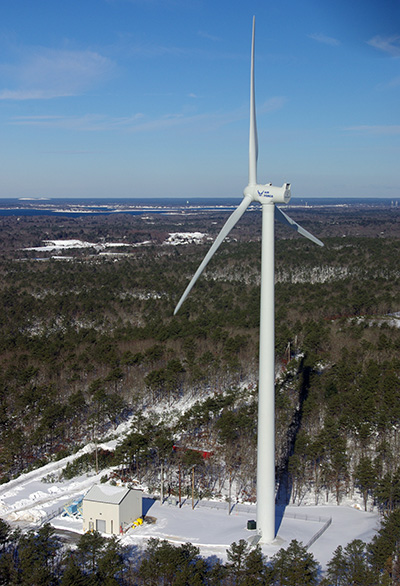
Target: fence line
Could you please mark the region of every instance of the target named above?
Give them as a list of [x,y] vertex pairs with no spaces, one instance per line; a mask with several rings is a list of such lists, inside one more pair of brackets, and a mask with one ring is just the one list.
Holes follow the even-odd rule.
[[[312,536],[305,546],[308,550],[322,535],[332,523],[332,517],[315,516],[306,514],[306,515],[298,513],[285,512],[284,517],[288,518],[320,523],[324,523],[322,527]],[[228,502],[210,501],[205,500],[203,501],[199,500],[195,503],[195,507],[202,507],[220,510],[224,509],[228,509]],[[237,503],[232,506],[231,512],[235,509],[242,512],[254,514],[256,511],[254,506]],[[191,499],[185,499],[181,505],[191,505]]]
[[[229,505],[228,501],[214,501],[202,500],[196,499],[194,503],[194,508],[200,508],[200,507],[219,510],[226,510],[227,512],[230,507],[231,513],[237,510],[242,512],[251,514],[255,515],[255,506],[247,505],[236,503]],[[182,501],[182,506],[192,505],[192,501],[190,497],[188,498],[185,497]],[[178,500],[175,496],[174,504],[178,505]],[[168,502],[168,499],[165,500]]]
[[288,518],[297,519],[316,522],[324,522],[324,523],[330,520],[331,523],[332,519],[332,518],[325,517],[321,516],[315,516],[306,514],[302,514],[287,512],[285,512],[284,517]]
[[43,517],[40,523],[40,527],[41,526],[48,522],[52,519],[60,515],[64,509],[64,505],[61,506],[54,510],[49,512],[45,517]]
[[309,540],[305,547],[307,549],[313,545],[318,538],[326,531],[331,524],[332,522],[332,518],[330,517],[325,523],[321,529]]

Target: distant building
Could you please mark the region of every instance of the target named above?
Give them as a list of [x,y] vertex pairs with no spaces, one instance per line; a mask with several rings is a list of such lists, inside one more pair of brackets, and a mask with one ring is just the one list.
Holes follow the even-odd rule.
[[112,486],[107,484],[95,485],[88,491],[83,500],[83,532],[96,530],[102,533],[113,534],[118,534],[122,532],[138,518],[142,516],[142,491],[123,487]]

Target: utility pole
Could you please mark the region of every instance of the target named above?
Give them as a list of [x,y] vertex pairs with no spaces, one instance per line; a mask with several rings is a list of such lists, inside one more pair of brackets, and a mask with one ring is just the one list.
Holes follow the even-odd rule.
[[180,509],[182,505],[181,498],[181,463],[179,460],[179,505]]
[[231,495],[232,477],[232,468],[230,468],[229,473],[229,483],[228,502],[228,515],[232,514],[231,513]]
[[194,472],[195,466],[193,466],[192,469],[192,511],[194,508]]
[[161,470],[160,474],[161,484],[160,496],[161,504],[162,505],[164,501],[164,471],[163,462],[161,462]]

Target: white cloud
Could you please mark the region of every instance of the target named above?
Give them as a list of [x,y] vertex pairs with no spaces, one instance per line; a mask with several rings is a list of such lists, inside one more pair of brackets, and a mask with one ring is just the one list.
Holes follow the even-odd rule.
[[7,88],[0,89],[0,99],[6,100],[48,99],[82,94],[96,84],[110,77],[115,68],[114,63],[109,59],[96,52],[87,50],[82,51],[76,50],[61,50],[39,47],[24,51],[18,62],[12,65],[3,65],[1,69],[3,77],[8,78]]
[[400,86],[400,76],[394,78],[387,83],[387,87],[390,88],[396,87]]
[[400,35],[386,37],[378,35],[369,40],[368,43],[369,45],[394,57],[400,57]]
[[171,46],[159,45],[152,43],[138,43],[131,46],[127,52],[134,57],[138,56],[148,58],[157,58],[167,56],[176,56],[176,57],[193,55],[195,52],[191,49],[181,48],[183,47]]
[[320,43],[325,44],[332,46],[338,46],[341,44],[340,41],[335,38],[325,35],[321,33],[313,33],[308,35],[308,37]]
[[[211,131],[249,117],[247,107],[231,111],[195,113],[182,112],[165,114],[157,118],[151,118],[140,112],[127,117],[114,117],[98,114],[89,114],[81,116],[46,115],[34,116],[18,116],[11,119],[10,124],[22,126],[57,128],[78,131],[124,131],[136,133],[160,131],[175,127],[194,129],[193,126],[200,131]],[[286,102],[286,98],[278,96],[267,100],[257,109],[260,115],[277,110],[283,107]]]
[[214,128],[226,125],[241,117],[234,114],[207,114],[185,115],[180,113],[176,114],[167,114],[157,118],[151,118],[139,113],[128,117],[112,117],[104,115],[97,115],[89,114],[82,116],[24,116],[14,117],[10,122],[11,125],[38,127],[54,128],[77,131],[95,132],[96,131],[124,131],[136,133],[141,132],[151,132],[158,131],[175,127],[187,127],[195,125],[205,129]]
[[360,125],[358,126],[354,126],[345,128],[344,131],[355,132],[364,134],[377,135],[400,135],[400,125]]
[[[29,100],[46,99],[50,99],[56,97],[60,97],[59,91],[41,90],[9,90],[0,90],[0,100]],[[73,94],[63,94],[64,96]]]
[[397,76],[388,81],[384,83],[380,83],[376,86],[378,90],[382,90],[384,91],[392,89],[400,86],[400,76]]
[[257,112],[260,114],[275,111],[280,109],[284,106],[287,101],[286,97],[281,96],[277,96],[271,98],[264,102],[261,106],[257,108]]
[[34,116],[24,116],[14,117],[10,122],[12,125],[38,127],[56,128],[69,130],[84,131],[103,131],[130,128],[138,124],[138,121],[142,120],[144,114],[138,113],[129,117],[109,117],[102,115],[89,114],[81,116],[50,116],[46,115]]
[[206,39],[217,42],[221,40],[221,38],[217,36],[209,34],[208,32],[201,30],[199,31],[198,32],[198,36],[199,36]]

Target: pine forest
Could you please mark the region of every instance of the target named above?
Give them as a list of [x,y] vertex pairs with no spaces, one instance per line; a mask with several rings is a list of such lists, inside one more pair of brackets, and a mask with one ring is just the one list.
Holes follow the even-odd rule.
[[[255,502],[257,423],[257,393],[261,221],[258,210],[245,214],[211,261],[176,317],[173,309],[227,216],[217,210],[196,214],[49,216],[0,216],[0,482],[7,482],[24,472],[76,452],[88,442],[99,442],[125,420],[132,420],[130,432],[120,439],[114,451],[94,450],[68,464],[63,473],[67,479],[93,468],[113,470],[113,479],[137,480],[155,494],[160,494],[160,466],[165,471],[165,490],[177,495],[179,469],[189,485],[191,469],[196,466],[196,497],[217,497],[242,502]],[[336,551],[323,578],[318,571],[318,562],[296,541],[266,562],[259,548],[249,549],[247,542],[232,543],[226,563],[207,564],[193,544],[177,546],[151,539],[143,556],[134,563],[116,542],[95,534],[82,536],[75,550],[66,555],[50,525],[21,535],[0,520],[0,584],[342,584],[400,584],[400,227],[398,207],[354,206],[293,207],[289,214],[326,244],[321,248],[278,225],[276,229],[275,276],[276,330],[276,502],[321,504],[356,499],[365,510],[379,509],[383,526],[370,545],[358,541]],[[71,239],[99,243],[93,248],[75,248],[62,253],[32,250],[47,241]],[[199,232],[202,238],[171,243],[170,234],[191,234]],[[157,416],[152,407],[162,404],[169,416]]]

